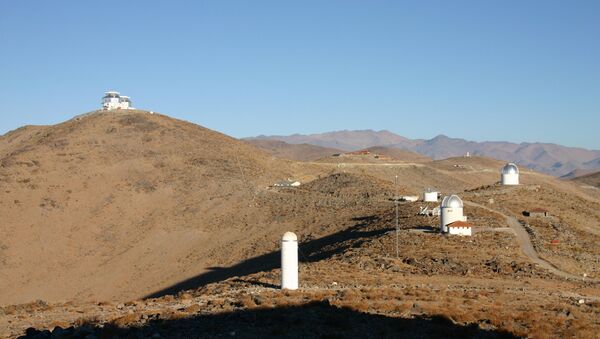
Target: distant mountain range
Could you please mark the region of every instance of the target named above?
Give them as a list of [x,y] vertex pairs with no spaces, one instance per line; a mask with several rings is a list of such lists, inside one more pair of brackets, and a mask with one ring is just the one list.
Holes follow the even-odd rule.
[[347,151],[353,151],[376,146],[392,147],[418,153],[436,159],[465,155],[468,151],[471,155],[484,156],[513,162],[537,171],[557,176],[568,176],[572,171],[591,170],[600,170],[600,151],[580,148],[568,147],[550,143],[530,143],[492,142],[475,142],[457,138],[451,138],[444,135],[440,135],[428,140],[422,139],[409,139],[385,130],[380,131],[366,130],[350,131],[339,131],[308,135],[296,134],[288,136],[257,136],[245,140],[277,140],[292,144],[307,144]]

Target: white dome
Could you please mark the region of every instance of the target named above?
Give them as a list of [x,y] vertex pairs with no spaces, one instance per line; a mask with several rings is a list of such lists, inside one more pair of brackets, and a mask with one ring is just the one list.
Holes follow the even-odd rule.
[[443,198],[441,205],[441,208],[463,208],[463,203],[461,199],[456,195],[450,195],[452,196],[447,196]]
[[513,163],[507,163],[502,169],[502,174],[519,174],[519,171],[517,166]]
[[292,232],[287,232],[283,235],[282,240],[283,241],[297,241],[297,236]]

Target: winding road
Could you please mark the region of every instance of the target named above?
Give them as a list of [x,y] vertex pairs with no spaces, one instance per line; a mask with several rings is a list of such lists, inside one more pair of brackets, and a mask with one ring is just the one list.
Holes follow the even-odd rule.
[[[574,279],[579,280],[583,279],[583,276],[575,275],[561,270],[549,262],[539,257],[538,253],[536,251],[526,230],[515,217],[506,215],[501,212],[480,204],[467,201],[463,202],[468,205],[484,209],[488,211],[502,216],[508,225],[513,231],[516,236],[517,241],[524,255],[525,255],[534,263],[558,276],[569,279]],[[596,283],[600,280],[586,279],[586,281]]]

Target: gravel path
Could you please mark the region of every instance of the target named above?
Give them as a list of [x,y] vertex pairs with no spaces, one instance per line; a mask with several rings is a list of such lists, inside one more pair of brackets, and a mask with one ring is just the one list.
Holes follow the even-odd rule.
[[[513,230],[519,245],[523,253],[534,263],[558,276],[569,279],[581,280],[583,277],[578,275],[574,275],[570,273],[561,270],[549,262],[539,257],[538,253],[536,251],[526,230],[515,217],[506,215],[498,211],[477,203],[466,201],[464,203],[468,205],[481,208],[500,215],[504,217],[509,227]],[[586,281],[599,282],[598,280],[588,280]]]

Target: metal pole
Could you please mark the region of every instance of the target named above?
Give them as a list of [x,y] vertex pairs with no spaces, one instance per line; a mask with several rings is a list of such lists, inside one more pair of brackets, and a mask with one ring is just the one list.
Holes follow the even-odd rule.
[[395,191],[396,189],[395,198],[395,210],[396,218],[395,222],[396,234],[396,257],[399,258],[399,236],[398,215],[398,175],[396,175],[395,178]]

